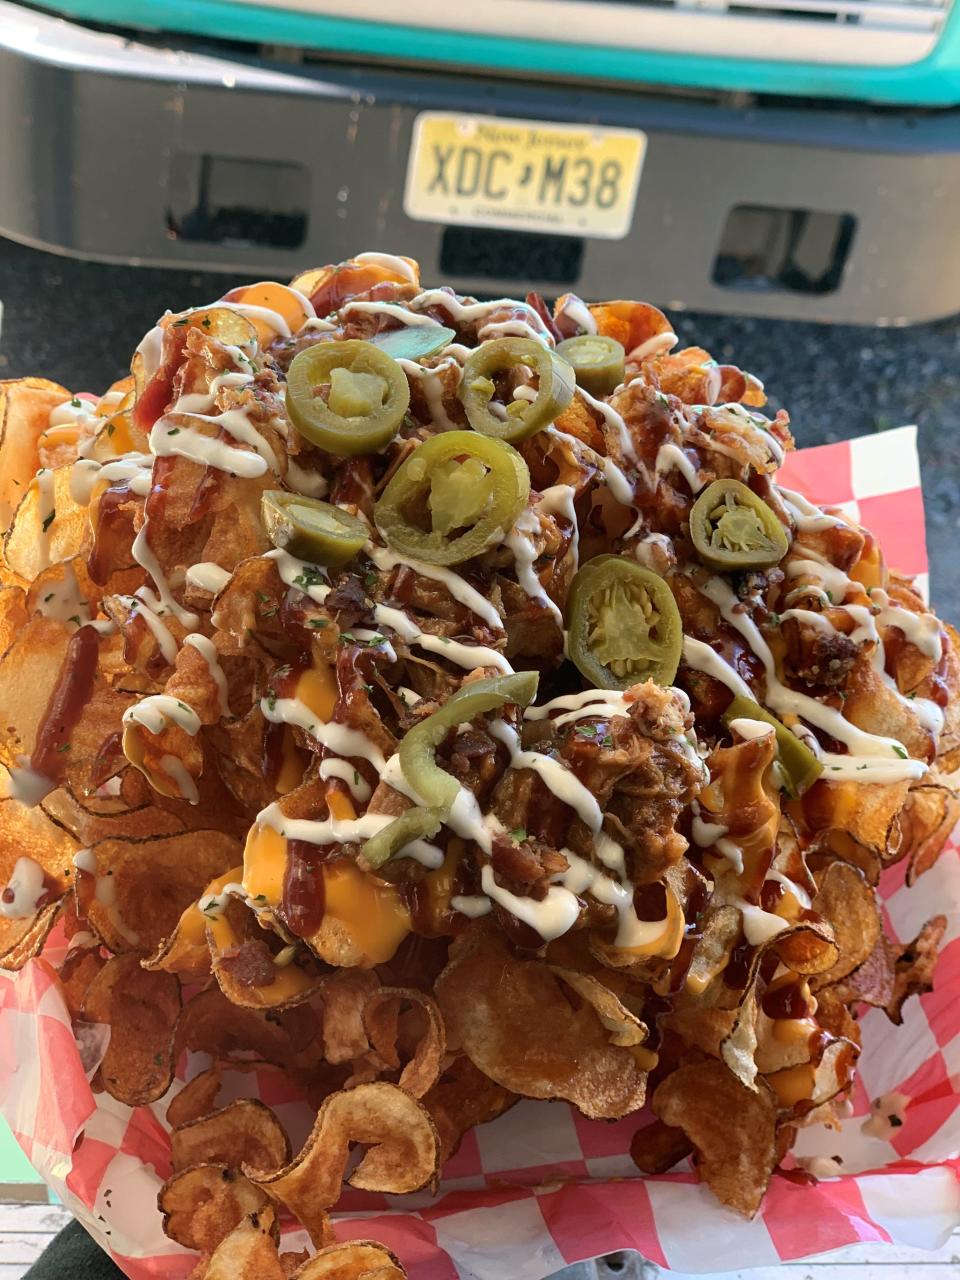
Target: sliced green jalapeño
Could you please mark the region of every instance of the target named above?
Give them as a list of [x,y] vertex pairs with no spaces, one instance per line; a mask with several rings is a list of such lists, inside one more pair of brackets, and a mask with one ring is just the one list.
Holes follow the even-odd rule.
[[376,505],[373,519],[391,550],[435,565],[457,564],[480,553],[502,540],[526,505],[530,490],[530,474],[521,456],[508,445],[470,431],[448,431],[424,440],[394,473]]
[[369,529],[362,520],[326,502],[283,490],[270,490],[263,493],[261,499],[261,512],[267,534],[274,546],[304,560],[323,565],[338,566],[346,563],[357,555],[369,537]]
[[661,685],[669,685],[675,677],[682,650],[682,621],[672,591],[663,578],[633,561],[614,555],[602,555],[586,563],[572,581],[567,608],[569,657],[594,687],[623,689],[650,679]]
[[625,351],[623,346],[612,337],[594,334],[576,336],[561,342],[557,347],[557,353],[572,366],[579,386],[595,397],[602,397],[611,393],[623,382],[625,370]]
[[800,796],[816,781],[823,771],[823,765],[809,748],[786,726],[758,703],[742,695],[736,695],[723,715],[724,723],[729,727],[733,721],[742,719],[758,721],[771,725],[775,732],[778,757],[786,779],[788,791],[795,796]]
[[409,406],[409,384],[401,366],[375,344],[359,340],[321,342],[302,351],[293,360],[287,375],[286,404],[290,418],[301,435],[317,447],[341,457],[348,457],[380,451],[393,439]]
[[778,563],[786,553],[789,545],[786,531],[771,508],[757,495],[744,484],[734,479],[718,479],[710,484],[698,497],[690,512],[690,535],[699,558],[708,566],[722,571],[767,567]]
[[[471,353],[464,366],[459,396],[471,426],[481,434],[511,443],[520,442],[553,423],[571,402],[575,387],[574,371],[568,363],[536,340],[517,337],[506,337],[485,342]],[[499,415],[492,408],[497,390],[496,376],[507,374],[519,366],[527,366],[536,376],[539,382],[534,399],[514,398],[505,405],[498,405]]]
[[400,742],[399,757],[404,780],[423,802],[422,806],[408,810],[366,842],[362,849],[363,856],[372,867],[379,867],[413,840],[434,836],[449,815],[460,791],[460,784],[437,763],[436,751],[451,730],[487,712],[497,710],[511,702],[525,708],[535,697],[539,678],[536,672],[522,672],[510,675],[476,680],[461,688],[437,711],[410,729]]

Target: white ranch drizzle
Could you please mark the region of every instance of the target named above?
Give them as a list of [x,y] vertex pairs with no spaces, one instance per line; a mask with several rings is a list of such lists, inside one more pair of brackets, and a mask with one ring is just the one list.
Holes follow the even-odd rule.
[[713,577],[701,586],[702,591],[719,609],[725,621],[743,636],[764,666],[767,686],[766,702],[775,713],[796,715],[806,719],[813,725],[845,745],[851,753],[876,758],[896,757],[901,778],[917,777],[926,771],[927,765],[904,758],[907,754],[902,745],[894,739],[865,732],[848,721],[836,710],[808,696],[789,689],[779,680],[773,655],[752,618],[744,612],[736,612],[738,600],[731,587],[721,579]]
[[187,568],[185,578],[188,585],[215,595],[221,591],[230,580],[232,576],[230,572],[214,562],[200,562]]
[[398,362],[408,377],[420,381],[431,419],[431,424],[443,431],[461,429],[461,425],[451,420],[446,411],[443,400],[444,394],[444,383],[438,372],[442,368],[456,369],[458,381],[462,376],[462,368],[456,359],[449,357],[429,369],[410,359],[398,358]]
[[386,548],[382,548],[369,542],[365,548],[367,554],[380,570],[388,572],[398,565],[404,565],[419,575],[438,582],[445,586],[452,597],[485,621],[492,629],[503,632],[505,628],[501,617],[493,603],[452,570],[405,556],[400,556]]
[[680,471],[694,494],[698,493],[703,486],[698,468],[677,444],[668,442],[661,445],[658,450],[655,462],[655,473],[658,477],[670,470],[676,470]]
[[187,425],[172,422],[168,416],[161,417],[151,429],[149,440],[151,451],[158,457],[177,456],[244,478],[256,478],[266,473],[268,469],[279,470],[279,465],[272,449],[250,422],[245,409],[230,409],[219,415],[189,414],[193,420],[212,424],[227,431],[234,439],[250,445],[255,452],[234,447],[215,437],[206,435]]
[[348,301],[338,310],[341,316],[356,312],[366,314],[383,314],[400,321],[403,325],[411,327],[443,327],[441,323],[432,317],[420,314],[401,305],[393,303],[373,301]]
[[318,572],[326,573],[321,567],[298,559],[282,549],[275,549],[265,553],[263,558],[275,560],[282,580],[287,587],[295,587],[309,596],[316,603],[323,603],[331,589],[328,584],[318,584],[306,585]]
[[569,548],[575,572],[579,564],[579,528],[574,504],[576,494],[573,485],[558,484],[544,489],[535,503],[536,509],[546,514],[561,515],[568,520],[571,526],[571,531]]
[[94,897],[97,903],[103,907],[114,929],[128,942],[135,946],[139,945],[141,939],[125,922],[116,907],[116,888],[112,874],[99,875],[96,857],[91,849],[82,849],[74,855],[72,861],[75,868],[79,871],[94,877]]
[[610,718],[616,716],[627,717],[631,704],[620,690],[589,689],[579,693],[559,696],[546,703],[527,707],[523,714],[525,720],[538,721],[551,717],[554,710],[563,713],[552,718],[552,723],[558,727],[584,718],[595,717]]
[[812,901],[809,894],[798,884],[777,869],[769,869],[766,874],[766,880],[771,880],[780,884],[794,896],[802,909],[811,909]]
[[229,694],[227,679],[220,663],[217,649],[210,639],[202,635],[196,633],[186,636],[184,643],[196,649],[206,663],[217,690],[220,713],[222,717],[230,717]]
[[279,337],[288,338],[292,336],[289,324],[281,314],[270,308],[237,301],[227,301],[222,299],[208,305],[210,309],[221,308],[230,310],[252,320],[260,320],[276,332]]
[[623,458],[634,464],[638,461],[632,438],[626,423],[621,414],[606,402],[593,396],[583,388],[578,386],[576,390],[578,395],[593,409],[601,415],[605,421],[617,434]]
[[456,665],[471,670],[481,667],[493,667],[505,674],[513,674],[513,668],[502,654],[491,648],[480,645],[471,645],[421,631],[417,624],[401,609],[379,604],[374,608],[374,615],[378,626],[387,626],[393,629],[404,642],[447,658]]
[[82,595],[73,565],[69,560],[60,563],[62,581],[59,589],[52,587],[39,601],[36,607],[42,615],[62,623],[72,621],[82,626],[90,622],[90,604]]
[[14,799],[28,807],[34,807],[59,785],[33,769],[28,756],[19,754],[16,765],[9,769],[8,798]]
[[178,786],[181,796],[191,804],[199,804],[199,792],[195,781],[179,758],[171,754],[166,754],[161,758],[160,766],[164,773]]
[[55,472],[49,468],[40,468],[36,474],[36,480],[38,495],[37,508],[38,530],[38,544],[41,550],[39,567],[44,568],[50,566],[50,542],[52,528],[56,520],[56,508],[55,489],[56,479]]
[[709,645],[693,637],[684,635],[683,640],[683,660],[693,669],[710,676],[723,684],[733,693],[755,701],[752,690],[733,668]]
[[161,326],[156,325],[145,334],[134,351],[142,357],[142,372],[145,381],[150,381],[159,368],[162,360],[162,353],[164,330]]
[[142,587],[135,596],[127,597],[134,616],[139,616],[154,636],[164,660],[171,665],[175,663],[178,648],[176,640],[160,616],[164,609],[156,595],[147,588]]
[[[455,296],[440,289],[430,289],[422,292],[412,299],[408,306],[415,310],[421,310],[431,306],[441,308],[456,320],[463,321],[479,320],[503,309],[520,310],[527,318],[527,323],[532,331],[531,335],[549,346],[555,345],[552,336],[537,311],[528,304],[515,299],[503,298],[485,302],[463,303]],[[482,342],[498,325],[492,323],[478,328],[478,336]]]
[[677,335],[671,331],[665,331],[654,336],[630,350],[627,354],[628,361],[637,362],[671,349],[678,341]]
[[533,538],[540,532],[540,523],[533,508],[527,507],[518,516],[513,527],[504,539],[504,544],[514,557],[517,582],[528,597],[547,608],[563,629],[563,613],[545,590],[533,567],[539,556]]
[[487,897],[533,929],[547,942],[569,931],[580,915],[580,904],[575,894],[566,888],[556,884],[551,884],[542,900],[516,895],[497,883],[492,865],[488,863],[481,869],[481,888]]
[[38,909],[37,905],[44,892],[45,873],[43,867],[33,859],[26,856],[20,856],[15,863],[9,879],[0,894],[0,916],[9,919],[24,919],[34,916]]
[[827,514],[822,509],[798,492],[778,485],[777,489],[797,527],[799,532],[814,532],[845,525],[845,521],[839,517]]
[[307,319],[298,331],[298,333],[302,333],[311,331],[322,332],[328,332],[335,331],[338,326],[324,317],[318,317],[314,316]]
[[171,695],[163,694],[155,694],[145,698],[127,708],[122,717],[123,724],[137,723],[153,735],[160,734],[172,723],[191,736],[196,736],[201,726],[201,722],[195,711],[187,704]]
[[597,322],[584,302],[575,295],[569,294],[564,297],[562,306],[557,314],[557,320],[562,316],[567,317],[582,330],[588,334],[597,334]]
[[738,734],[743,741],[750,741],[770,736],[775,732],[774,726],[764,721],[760,721],[744,717],[732,720],[729,724],[730,730]]
[[487,729],[491,735],[506,746],[510,759],[510,767],[518,770],[529,769],[536,773],[552,793],[562,802],[570,807],[592,832],[599,831],[602,826],[602,813],[595,797],[566,765],[559,760],[541,753],[521,749],[518,735],[504,720],[493,720]]
[[308,470],[300,465],[292,456],[288,456],[286,473],[283,479],[297,491],[307,496],[317,498],[322,498],[329,492],[329,481],[320,473]]
[[775,937],[789,927],[789,921],[782,917],[764,910],[739,898],[733,898],[730,903],[740,909],[742,915],[744,936],[750,946],[759,946]]
[[623,504],[632,507],[634,500],[633,488],[622,470],[611,458],[597,453],[578,439],[552,425],[543,429],[545,433],[564,442],[573,449],[574,455],[585,454],[591,463],[599,468],[614,497]]
[[160,601],[188,631],[195,630],[199,623],[199,616],[181,606],[173,596],[171,588],[155,554],[149,544],[147,536],[149,521],[145,520],[132,545],[132,553],[135,560],[153,579]]
[[69,485],[71,498],[80,506],[89,506],[95,486],[104,481],[112,483],[118,480],[127,480],[130,491],[137,496],[146,496],[150,490],[151,480],[152,458],[149,454],[129,453],[103,464],[89,458],[80,458],[72,465]]
[[418,284],[418,276],[410,263],[403,258],[392,254],[375,251],[365,251],[355,255],[352,261],[381,266],[398,274],[411,283]]
[[276,697],[261,698],[261,710],[265,718],[272,723],[288,724],[302,729],[317,741],[342,757],[367,759],[379,773],[387,762],[380,749],[363,733],[344,724],[324,721],[302,701],[294,697]]
[[319,777],[323,780],[327,780],[332,777],[342,780],[347,786],[353,798],[359,803],[366,803],[372,795],[372,789],[355,767],[346,760],[335,758],[327,758],[322,761],[319,768]]

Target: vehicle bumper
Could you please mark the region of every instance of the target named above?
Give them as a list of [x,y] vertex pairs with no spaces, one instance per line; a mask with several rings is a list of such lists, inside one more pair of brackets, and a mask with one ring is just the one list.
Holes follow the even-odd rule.
[[[531,287],[553,295],[569,287],[589,297],[615,296],[631,290],[670,307],[844,322],[912,323],[960,311],[960,258],[955,252],[955,211],[960,205],[960,110],[921,114],[791,107],[730,107],[638,92],[351,65],[271,66],[181,49],[147,47],[0,1],[0,234],[37,247],[92,259],[282,277],[367,247],[401,251],[419,259],[427,282],[443,278],[462,291],[488,293]],[[645,130],[648,146],[632,226],[623,241],[585,239],[581,246],[478,230],[474,258],[461,252],[470,230],[458,227],[455,254],[444,225],[410,220],[403,209],[403,194],[413,121],[422,110],[465,112],[537,120],[591,122]],[[781,288],[726,287],[717,282],[717,258],[729,212],[737,206],[849,215],[855,224],[837,287],[819,294]],[[229,207],[259,209],[262,233],[251,239],[230,222],[194,216],[211,180]],[[568,278],[556,275],[561,249],[569,255]]]

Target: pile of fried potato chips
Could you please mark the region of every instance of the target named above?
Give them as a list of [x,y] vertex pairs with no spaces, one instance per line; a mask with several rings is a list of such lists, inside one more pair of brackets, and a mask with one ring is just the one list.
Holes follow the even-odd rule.
[[[433,1189],[464,1134],[526,1098],[564,1100],[593,1120],[638,1116],[632,1154],[641,1172],[663,1172],[687,1156],[721,1202],[751,1217],[803,1125],[837,1122],[861,1051],[857,1008],[873,1004],[899,1023],[904,999],[930,988],[945,919],[935,917],[908,946],[886,939],[875,887],[884,868],[907,858],[909,883],[931,866],[958,815],[960,643],[855,522],[777,486],[774,474],[793,443],[785,412],[766,418],[759,380],[677,341],[661,311],[638,302],[476,300],[421,286],[414,261],[372,253],[280,283],[241,286],[207,307],[165,315],[136,348],[130,374],[97,400],[34,377],[0,384],[0,706],[0,764],[0,964],[16,970],[57,939],[63,997],[74,1021],[111,1028],[94,1085],[131,1107],[163,1103],[174,1169],[158,1197],[166,1234],[199,1256],[196,1279],[391,1280],[404,1274],[399,1260],[374,1240],[337,1244],[330,1221],[344,1186],[393,1194]],[[256,1088],[267,1072],[316,1114],[299,1150]],[[299,1220],[316,1252],[279,1252],[281,1217]],[[251,1095],[223,1103],[225,1076],[248,1076]],[[208,1064],[184,1085],[186,1053]]]

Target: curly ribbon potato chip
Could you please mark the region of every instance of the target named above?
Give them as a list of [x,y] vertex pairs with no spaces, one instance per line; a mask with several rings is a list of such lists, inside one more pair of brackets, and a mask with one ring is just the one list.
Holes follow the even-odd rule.
[[[363,1006],[363,1025],[373,1051],[388,1070],[399,1071],[398,1086],[416,1098],[422,1098],[437,1081],[445,1053],[446,1046],[444,1025],[437,1004],[422,992],[413,989],[381,988],[368,996]],[[401,1053],[407,1060],[403,1063]]]
[[175,1035],[181,1000],[179,983],[171,975],[149,972],[141,968],[137,954],[129,953],[111,958],[93,978],[83,998],[82,1015],[89,1021],[104,1023],[110,1026],[110,1041],[100,1067],[100,1077],[107,1091],[118,1100],[130,1106],[139,1106],[162,1097],[170,1085],[173,1076]]
[[208,1115],[216,1109],[215,1103],[222,1084],[220,1065],[216,1062],[212,1067],[200,1073],[185,1085],[170,1101],[166,1111],[166,1121],[171,1128],[175,1129]]
[[220,1244],[243,1220],[269,1204],[268,1196],[234,1169],[223,1163],[206,1163],[188,1168],[175,1174],[163,1184],[158,1195],[158,1207],[164,1216],[163,1229],[169,1237],[185,1247],[203,1253],[214,1253]]
[[322,1103],[310,1135],[298,1155],[286,1166],[271,1171],[269,1165],[244,1164],[245,1175],[293,1211],[318,1245],[329,1231],[326,1210],[338,1200],[351,1146],[360,1145],[369,1148],[347,1180],[354,1188],[397,1194],[417,1190],[434,1183],[439,1171],[439,1141],[430,1115],[416,1100],[392,1083],[379,1082],[359,1085],[348,1091],[334,1094]]
[[268,1168],[286,1163],[290,1157],[289,1139],[273,1112],[258,1099],[240,1099],[219,1110],[183,1124],[171,1132],[171,1156],[174,1170],[179,1171],[203,1162],[222,1163],[238,1169],[245,1164]]
[[439,1162],[442,1166],[456,1151],[465,1133],[477,1125],[489,1122],[505,1112],[519,1100],[518,1096],[490,1079],[465,1055],[461,1054],[445,1065],[438,1081],[423,1097],[423,1104],[430,1114],[438,1134],[439,1144]]

